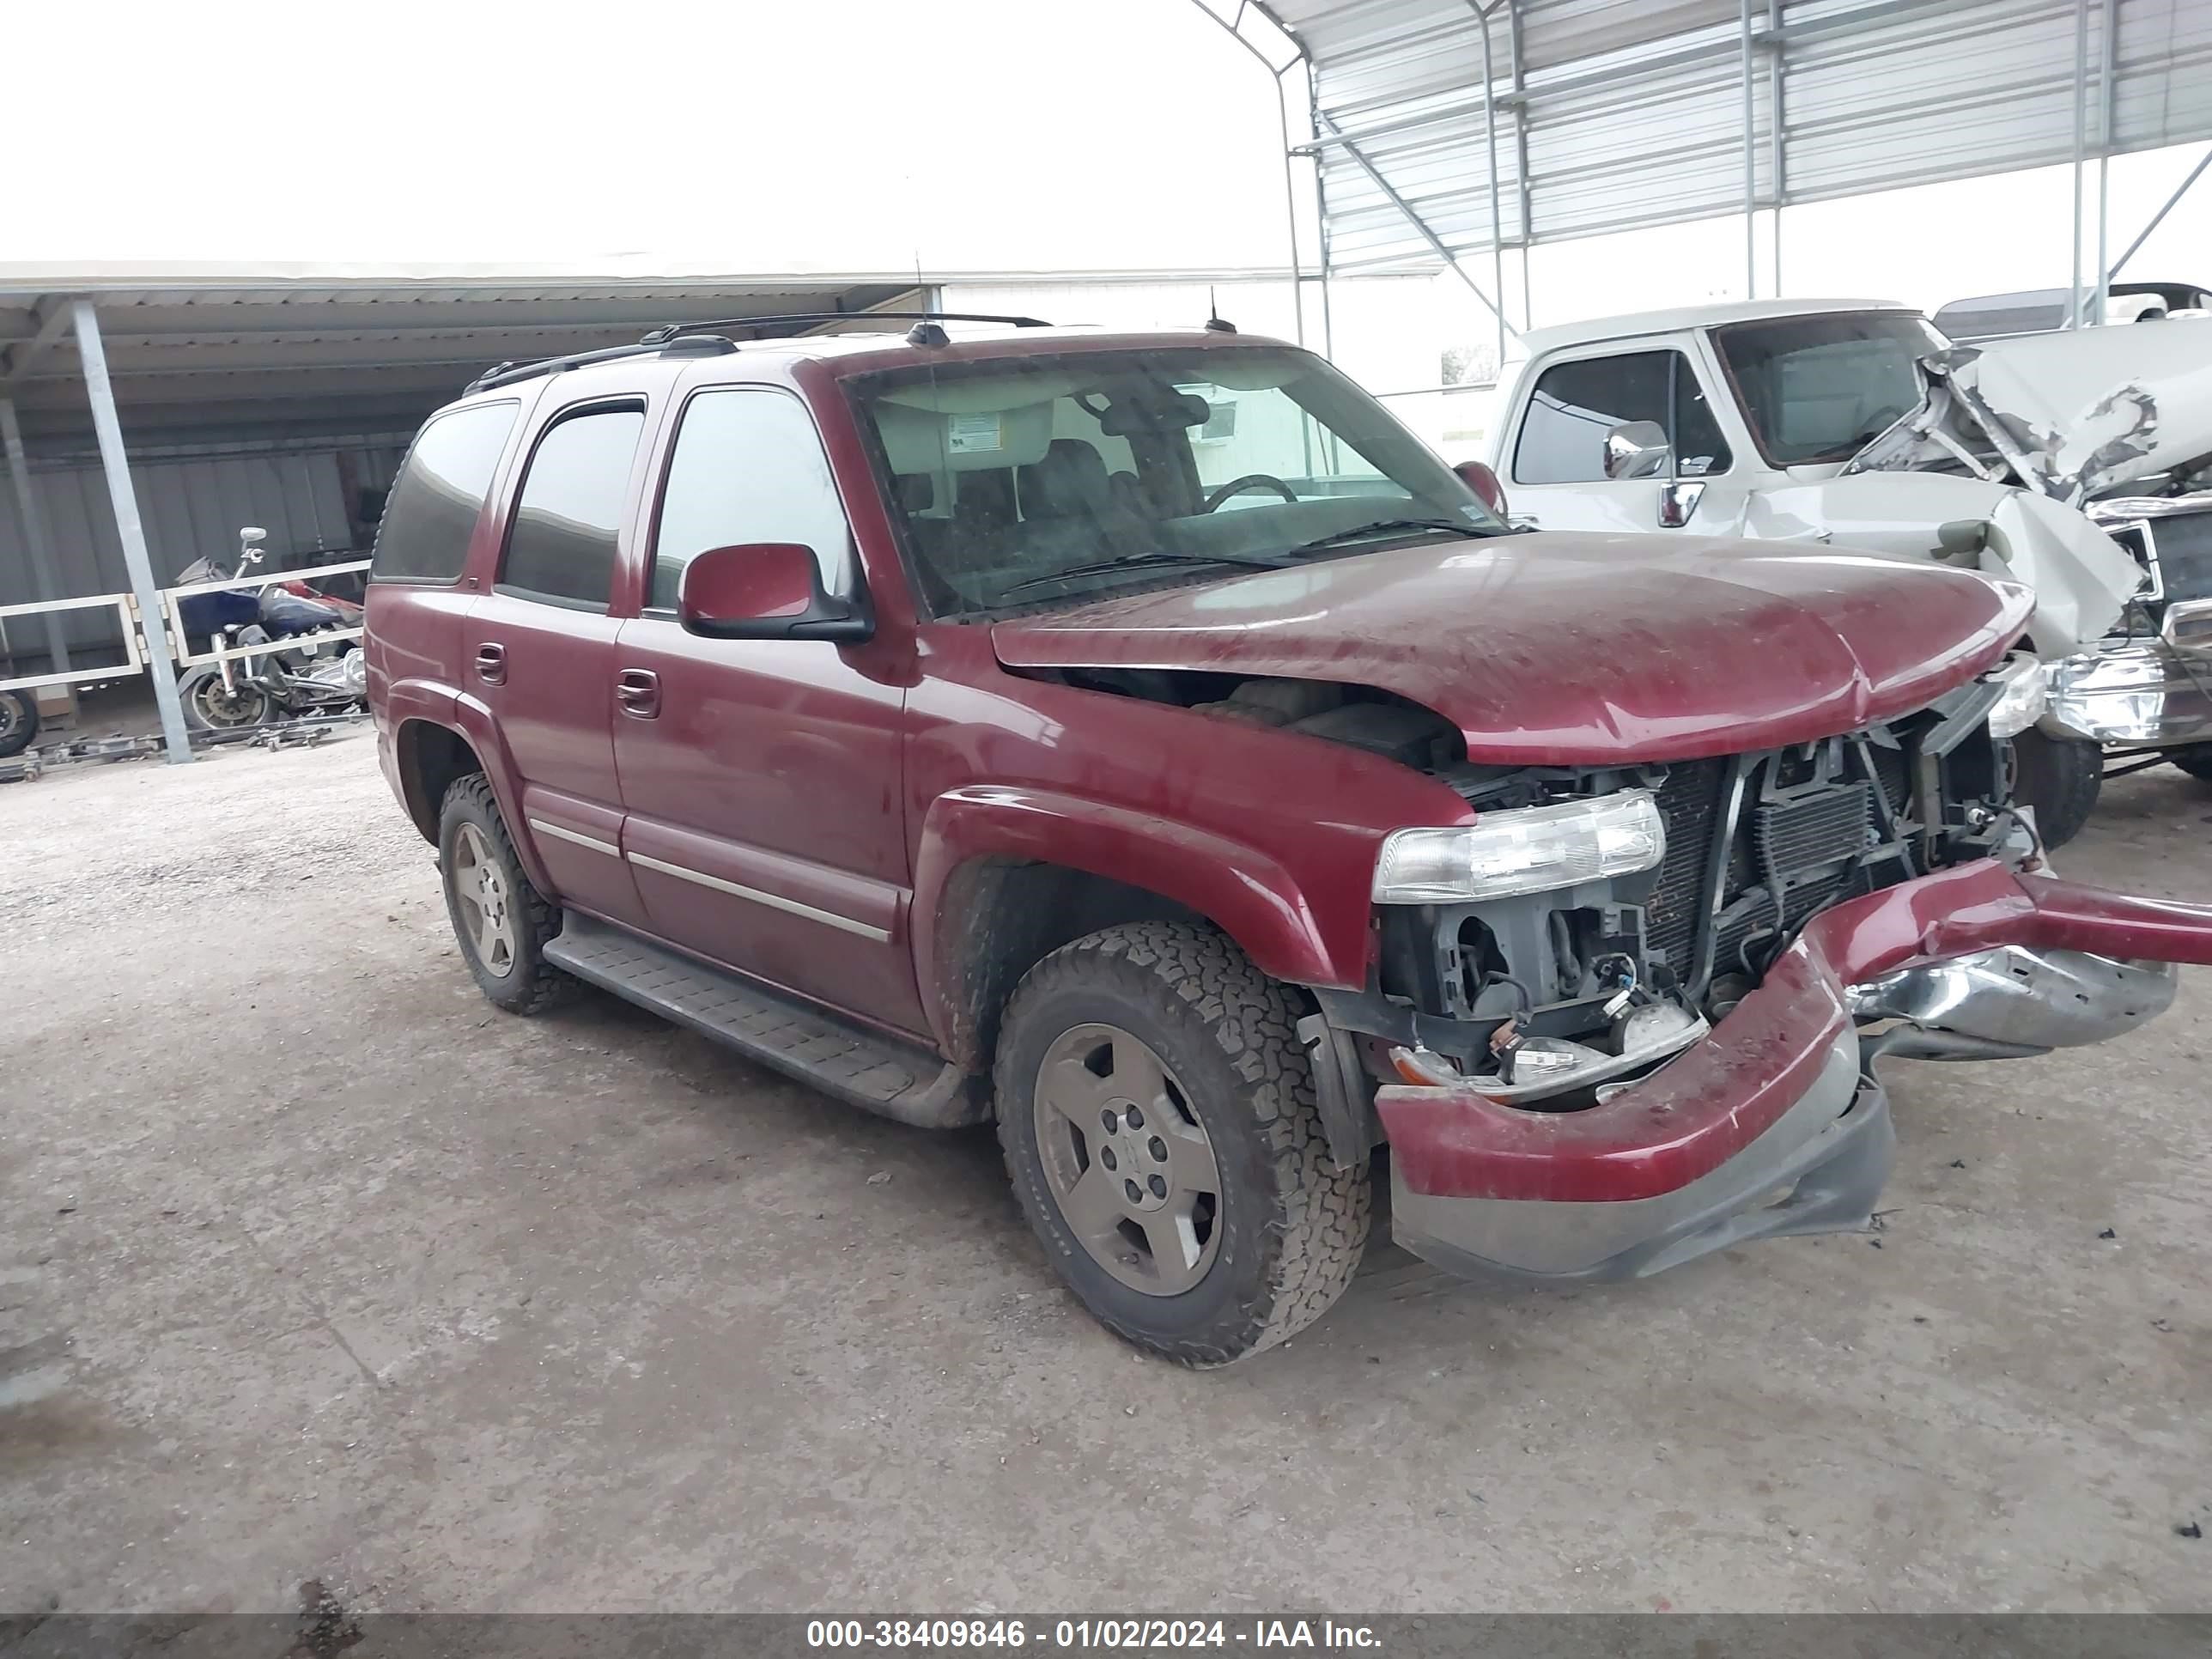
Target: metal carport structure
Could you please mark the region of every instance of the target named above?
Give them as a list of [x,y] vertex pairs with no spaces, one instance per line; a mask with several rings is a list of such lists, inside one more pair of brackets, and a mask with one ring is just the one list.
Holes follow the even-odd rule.
[[[1538,244],[1741,213],[1744,219],[1747,297],[1755,297],[1759,219],[1771,216],[1778,287],[1780,210],[1798,204],[2070,161],[2074,167],[2075,319],[2091,314],[2114,270],[2099,189],[2094,277],[2084,284],[2083,170],[2117,154],[2212,138],[2212,7],[2199,0],[1193,0],[1270,69],[1283,101],[1285,157],[1310,157],[1318,204],[1321,281],[1343,274],[1449,266],[1495,318],[1501,357],[1509,329],[1505,254],[1522,255],[1522,325],[1528,325],[1526,251]],[[1307,135],[1291,136],[1291,88],[1305,81]]]
[[[708,315],[854,313],[912,304],[919,286],[914,275],[848,273],[757,279],[520,268],[446,267],[413,276],[276,266],[199,272],[145,267],[103,272],[0,265],[0,424],[29,583],[27,601],[11,608],[44,634],[46,672],[0,672],[0,684],[64,683],[136,672],[140,651],[127,634],[120,667],[72,667],[68,611],[52,610],[76,586],[33,482],[33,460],[96,447],[127,587],[171,760],[190,758],[131,456],[220,438],[272,447],[324,434],[385,434],[402,444],[424,416],[493,362],[568,353],[632,340],[647,326]],[[755,335],[800,331],[769,321]]]

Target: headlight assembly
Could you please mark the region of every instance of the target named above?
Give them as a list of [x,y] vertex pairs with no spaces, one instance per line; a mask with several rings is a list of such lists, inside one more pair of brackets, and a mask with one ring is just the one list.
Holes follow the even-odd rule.
[[2048,700],[2049,669],[2044,662],[2030,658],[2006,666],[1992,677],[2002,682],[2004,690],[1989,714],[1988,723],[1991,737],[1999,739],[2009,738],[2034,726],[2045,713]]
[[1385,841],[1374,872],[1372,897],[1382,903],[1467,902],[1554,890],[1581,882],[1645,871],[1660,863],[1666,848],[1664,822],[1650,791],[1634,789],[1596,799],[1484,813],[1475,824],[1454,828],[1415,828],[1394,831]]

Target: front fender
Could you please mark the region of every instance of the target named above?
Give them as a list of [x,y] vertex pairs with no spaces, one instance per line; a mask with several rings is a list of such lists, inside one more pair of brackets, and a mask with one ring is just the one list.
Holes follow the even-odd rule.
[[1754,490],[1747,497],[1739,533],[1755,538],[1802,539],[1817,537],[1838,550],[1867,550],[1901,557],[1946,563],[1941,532],[1945,525],[1980,520],[1990,526],[1983,547],[1963,556],[1968,568],[2021,582],[2034,592],[2038,605],[2027,631],[2039,656],[2056,659],[2093,648],[2118,618],[2128,598],[2142,582],[2142,571],[2129,555],[2081,513],[2057,501],[2012,486],[1946,474],[1870,470],[1809,482],[1787,482]]
[[922,999],[934,1024],[944,1022],[952,988],[942,984],[939,932],[945,891],[958,870],[977,860],[996,858],[1055,865],[1144,889],[1207,918],[1234,939],[1265,974],[1289,982],[1356,988],[1365,983],[1367,906],[1331,905],[1326,923],[1296,878],[1272,857],[1218,834],[1059,792],[1023,787],[984,786],[958,788],[933,799],[925,815],[917,851],[911,923]]

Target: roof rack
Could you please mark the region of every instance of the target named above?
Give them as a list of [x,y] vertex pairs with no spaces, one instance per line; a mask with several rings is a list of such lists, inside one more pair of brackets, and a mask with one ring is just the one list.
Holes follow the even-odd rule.
[[719,356],[735,351],[736,343],[715,335],[685,336],[679,341],[647,341],[530,362],[504,362],[495,365],[468,385],[465,395],[596,363],[649,355]]
[[1026,316],[900,310],[891,311],[780,313],[667,325],[650,330],[638,343],[528,362],[509,361],[498,363],[469,384],[465,395],[603,362],[648,355],[720,356],[736,350],[737,343],[723,335],[705,331],[796,324],[810,325],[872,320],[915,321],[907,337],[917,346],[946,343],[940,323],[947,321],[991,323],[1020,328],[1049,327],[1048,322]]
[[648,346],[705,331],[796,323],[815,325],[888,320],[938,323],[950,321],[988,323],[1021,328],[1050,327],[1050,323],[1029,316],[914,310],[878,310],[864,312],[789,313],[706,320],[688,324],[672,324],[651,331],[642,338]]

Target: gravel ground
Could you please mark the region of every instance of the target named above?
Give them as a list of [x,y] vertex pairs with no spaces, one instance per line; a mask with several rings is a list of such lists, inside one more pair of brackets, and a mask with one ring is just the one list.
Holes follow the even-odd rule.
[[[2212,1139],[2203,1054],[2212,975],[2192,973],[2174,1012],[2135,1042],[1996,1066],[1893,1066],[1903,1152],[1879,1232],[1752,1244],[1646,1284],[1551,1293],[1457,1285],[1384,1248],[1334,1313],[1282,1350],[1212,1375],[1136,1359],[1060,1292],[1017,1214],[988,1135],[929,1136],[855,1114],[605,997],[526,1023],[484,1005],[454,957],[427,849],[387,798],[365,735],[315,750],[87,769],[0,790],[0,931],[9,965],[0,1115],[0,1609],[292,1610],[308,1580],[361,1609],[2203,1609],[2212,1598],[2212,1544],[2181,1532],[2212,1522]],[[2118,784],[2065,870],[2165,896],[2212,898],[2211,792],[2164,769]]]

